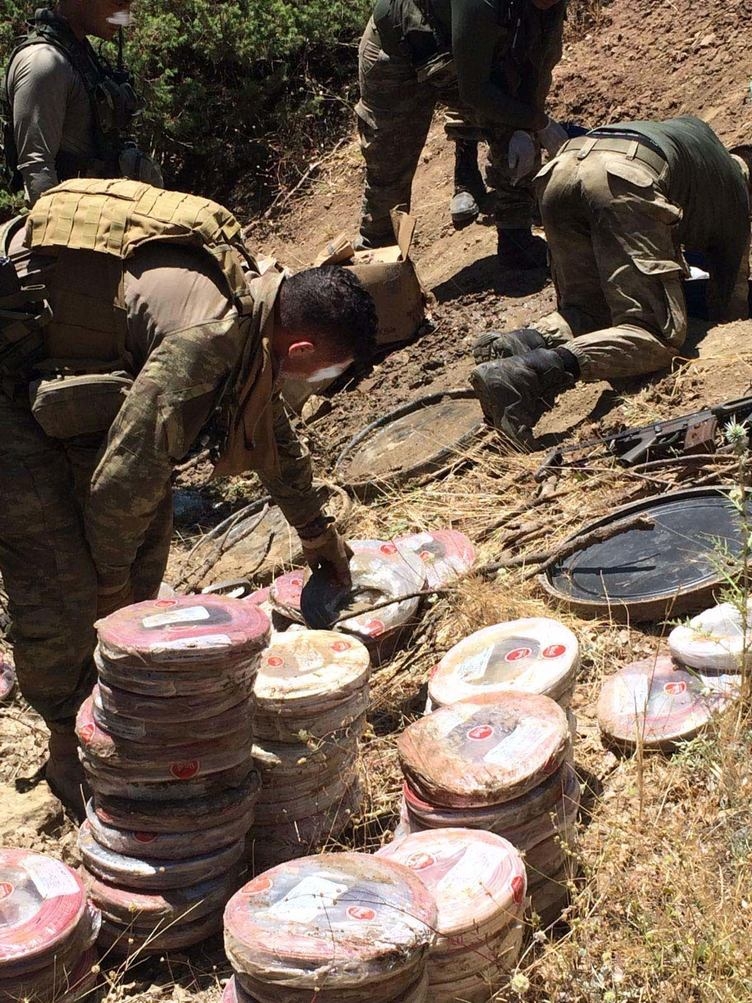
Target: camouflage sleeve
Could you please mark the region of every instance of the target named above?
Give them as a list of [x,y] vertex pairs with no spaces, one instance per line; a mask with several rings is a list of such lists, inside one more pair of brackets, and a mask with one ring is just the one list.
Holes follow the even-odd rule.
[[55,159],[61,147],[68,98],[74,76],[74,72],[67,58],[51,45],[38,44],[23,49],[14,59],[8,72],[8,91],[12,105],[14,135],[18,156],[18,168],[24,180],[31,206],[46,190],[58,184]]
[[563,53],[563,33],[567,6],[565,0],[561,1],[546,14],[547,23],[542,43],[541,63],[538,69],[535,96],[536,106],[540,111],[544,110],[550,92],[553,76],[553,71],[560,61]]
[[453,0],[451,9],[452,17],[452,49],[455,61],[460,100],[487,121],[509,128],[535,131],[545,126],[545,116],[530,104],[507,92],[499,83],[497,74],[498,50],[507,35],[506,29],[500,27],[496,4],[490,0]]
[[239,351],[235,316],[170,333],[149,356],[110,430],[105,451],[94,473],[85,518],[86,533],[102,589],[127,583],[140,546],[164,496],[175,464],[186,455],[214,408],[222,383],[232,371]]
[[279,460],[280,472],[278,477],[265,472],[259,472],[259,476],[265,488],[291,525],[297,528],[305,525],[322,513],[321,503],[312,485],[312,469],[309,451],[296,436],[281,398],[278,393],[274,399],[274,433]]

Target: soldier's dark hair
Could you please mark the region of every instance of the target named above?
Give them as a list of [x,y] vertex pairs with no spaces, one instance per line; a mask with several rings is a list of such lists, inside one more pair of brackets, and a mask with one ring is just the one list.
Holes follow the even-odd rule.
[[279,299],[280,324],[289,329],[314,331],[331,341],[334,346],[352,354],[356,363],[367,365],[375,352],[378,321],[373,300],[352,271],[338,266],[323,266],[300,271],[287,278],[281,288]]

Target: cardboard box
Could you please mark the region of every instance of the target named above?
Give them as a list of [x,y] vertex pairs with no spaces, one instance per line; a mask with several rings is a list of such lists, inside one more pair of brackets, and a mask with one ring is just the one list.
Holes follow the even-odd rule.
[[380,347],[407,342],[416,335],[425,320],[426,294],[409,254],[417,220],[405,213],[393,211],[392,215],[396,244],[374,250],[353,251],[351,242],[344,233],[335,238],[315,261],[316,265],[340,264],[352,269],[373,298],[379,321],[377,342]]

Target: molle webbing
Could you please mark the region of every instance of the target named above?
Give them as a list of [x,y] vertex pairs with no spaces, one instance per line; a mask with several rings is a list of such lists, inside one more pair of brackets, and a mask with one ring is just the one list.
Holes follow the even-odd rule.
[[26,242],[31,249],[47,251],[64,248],[102,253],[125,261],[140,247],[154,241],[179,244],[204,250],[209,253],[221,269],[231,296],[241,314],[252,312],[252,301],[241,263],[243,258],[252,272],[257,272],[256,263],[242,245],[240,224],[230,212],[213,201],[188,194],[163,190],[135,181],[74,179],[46,192],[28,214]]

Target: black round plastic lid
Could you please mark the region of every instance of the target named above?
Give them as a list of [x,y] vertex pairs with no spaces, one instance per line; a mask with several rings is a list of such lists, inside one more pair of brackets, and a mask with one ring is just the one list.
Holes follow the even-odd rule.
[[341,482],[353,485],[437,471],[449,463],[483,426],[483,419],[476,397],[468,390],[450,390],[404,404],[365,428],[348,443],[336,462],[335,470]]
[[611,512],[608,516],[583,528],[578,535],[585,536],[598,528],[641,516],[653,519],[653,529],[632,528],[620,531],[609,538],[576,551],[551,567],[546,576],[554,591],[562,597],[593,603],[637,603],[673,597],[718,583],[719,544],[733,554],[741,548],[742,530],[738,511],[727,495],[718,489],[704,488],[672,493],[646,499]]

